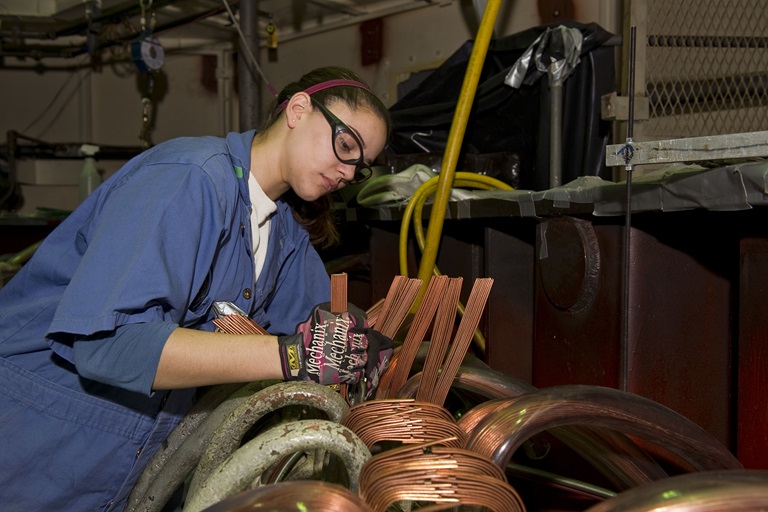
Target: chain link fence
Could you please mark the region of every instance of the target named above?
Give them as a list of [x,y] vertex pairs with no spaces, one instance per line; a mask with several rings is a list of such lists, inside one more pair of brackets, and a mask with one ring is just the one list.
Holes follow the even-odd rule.
[[647,0],[646,92],[649,99],[649,118],[644,133],[658,139],[724,134],[768,130],[768,0]]

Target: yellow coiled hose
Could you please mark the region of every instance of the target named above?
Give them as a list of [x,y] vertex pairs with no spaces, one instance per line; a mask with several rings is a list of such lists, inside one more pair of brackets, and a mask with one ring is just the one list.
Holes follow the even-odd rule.
[[[412,218],[413,222],[414,233],[419,249],[423,252],[426,245],[422,222],[421,223],[423,207],[426,202],[435,192],[438,186],[439,176],[435,176],[424,183],[416,190],[409,201],[402,218],[399,239],[399,262],[401,275],[408,276],[407,246],[408,247],[409,226]],[[471,188],[486,190],[514,190],[511,186],[499,180],[488,176],[467,172],[455,172],[454,187]],[[481,351],[485,352],[485,339],[477,329],[474,334],[475,341]],[[433,275],[441,275],[438,267],[433,263],[431,271]],[[464,312],[464,305],[459,303],[457,308],[462,316]]]

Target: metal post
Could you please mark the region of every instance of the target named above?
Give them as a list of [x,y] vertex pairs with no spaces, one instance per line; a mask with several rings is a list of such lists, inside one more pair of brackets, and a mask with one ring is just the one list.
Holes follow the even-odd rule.
[[632,143],[633,145],[635,77],[636,27],[632,26],[630,30],[629,69],[629,106],[626,143],[624,154],[626,165],[626,206],[624,234],[622,289],[623,295],[622,322],[621,357],[620,370],[620,389],[628,392],[629,374],[629,355],[630,345],[629,341],[630,303],[631,240],[632,180],[633,165],[631,161],[633,153]]
[[563,84],[560,80],[553,82],[550,86],[550,158],[549,187],[554,188],[561,185],[562,175],[562,119],[563,97]]
[[[240,131],[246,131],[258,127],[260,115],[260,83],[257,70],[253,68],[247,57],[249,53],[248,49],[244,47],[244,43],[241,39],[238,46],[238,64],[239,120]],[[253,55],[257,58],[259,54],[258,33],[258,0],[240,0],[239,5],[240,27]]]

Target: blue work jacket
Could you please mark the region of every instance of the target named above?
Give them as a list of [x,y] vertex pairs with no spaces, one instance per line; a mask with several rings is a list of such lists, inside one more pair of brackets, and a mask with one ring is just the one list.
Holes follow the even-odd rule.
[[[112,331],[128,324],[151,324],[169,332],[177,326],[213,331],[213,302],[232,301],[272,334],[291,334],[316,304],[330,300],[330,281],[320,258],[310,243],[306,230],[294,220],[289,206],[279,199],[272,219],[266,261],[256,283],[252,248],[248,181],[251,145],[255,132],[229,134],[226,138],[207,137],[174,139],[141,153],[108,179],[46,238],[31,259],[0,292],[0,503],[9,510],[120,510],[147,461],[191,406],[195,390],[152,393],[149,389],[127,389],[82,377],[72,356],[74,338]],[[142,370],[154,375],[166,337],[148,336],[138,359],[135,353],[125,354],[125,360],[146,365]],[[116,365],[100,371],[119,375],[127,369]],[[122,348],[116,342],[111,362]]]

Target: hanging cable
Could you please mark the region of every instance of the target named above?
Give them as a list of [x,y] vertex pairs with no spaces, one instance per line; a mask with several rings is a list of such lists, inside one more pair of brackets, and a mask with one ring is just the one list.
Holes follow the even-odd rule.
[[[32,127],[39,123],[50,110],[76,75],[76,73],[70,73],[69,75],[49,102],[40,112],[22,131],[22,133],[29,133]],[[50,124],[58,118],[64,108],[69,104],[69,100],[78,89],[84,80],[90,77],[91,71],[89,70],[78,80],[74,90],[67,96],[63,106],[59,109],[53,119],[45,129],[35,137],[41,137],[50,128]],[[85,62],[88,58],[88,54],[80,57],[80,63]]]
[[250,47],[250,45],[242,31],[231,9],[227,0],[222,0],[222,2],[225,7],[236,30],[243,45],[246,50],[247,56],[251,64],[257,71],[265,83],[268,89],[273,96],[277,96],[278,92],[270,82],[259,65]]

